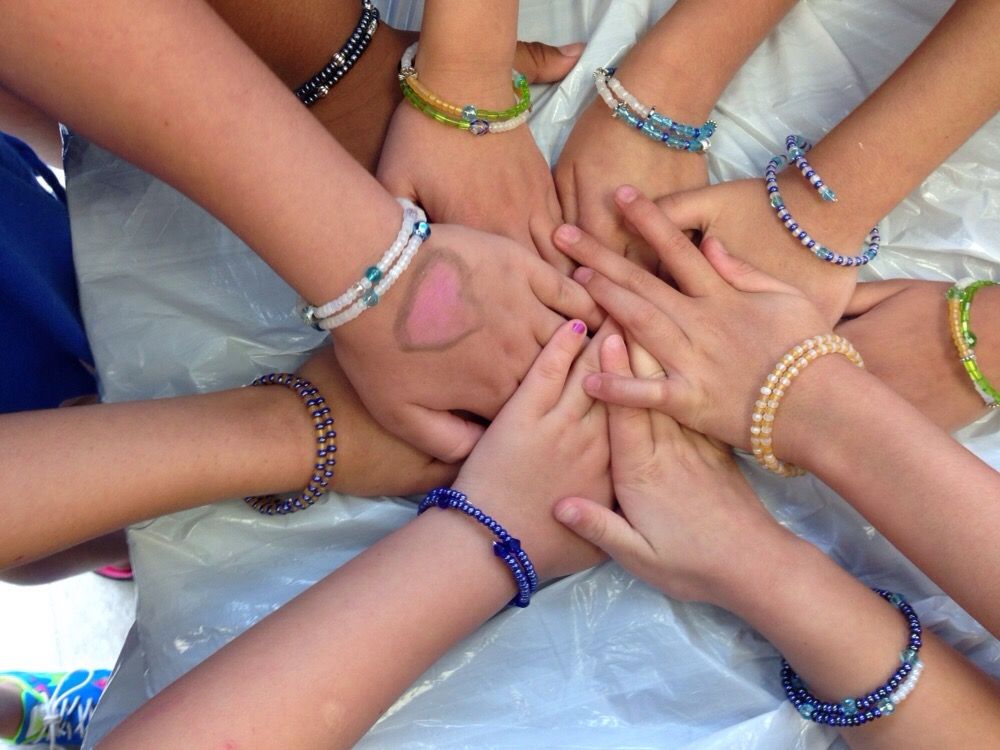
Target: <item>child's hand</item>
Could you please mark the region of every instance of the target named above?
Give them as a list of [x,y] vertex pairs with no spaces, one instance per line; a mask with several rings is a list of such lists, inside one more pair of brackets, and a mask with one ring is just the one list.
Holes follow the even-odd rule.
[[457,416],[461,411],[492,420],[516,388],[543,345],[567,318],[579,318],[596,325],[601,317],[595,303],[582,287],[512,240],[460,226],[437,224],[407,271],[377,305],[357,319],[331,331],[338,360],[372,417],[396,435],[427,453],[451,464],[466,457],[482,434],[482,425]]
[[[445,464],[416,449],[382,427],[368,412],[337,362],[333,347],[323,346],[298,370],[301,375],[316,385],[328,404],[335,422],[338,451],[334,476],[330,482],[330,489],[340,493],[365,497],[382,496],[399,496],[419,493],[452,481],[458,472],[458,464]],[[301,401],[289,398],[289,408],[302,411]],[[287,393],[286,389],[272,389],[277,396]]]
[[[829,326],[839,320],[850,298],[856,283],[856,268],[841,267],[819,260],[788,232],[771,207],[761,179],[746,179],[712,185],[698,190],[672,194],[656,201],[670,220],[682,230],[693,230],[703,236],[715,236],[738,258],[746,260],[775,278],[799,289],[822,310]],[[795,174],[780,177],[781,192],[796,220],[819,242],[844,255],[856,255],[863,246],[863,242],[870,227],[858,227],[856,218],[819,199],[814,190]]]
[[519,538],[542,577],[565,575],[595,564],[602,557],[599,551],[557,523],[551,513],[556,502],[567,495],[584,495],[607,507],[612,503],[606,409],[583,391],[582,379],[599,370],[598,353],[600,342],[613,329],[606,323],[578,359],[577,355],[587,342],[586,329],[580,321],[570,321],[559,328],[534,362],[517,391],[500,412],[465,463],[454,486],[468,496],[471,503],[493,516],[514,536]]
[[[701,435],[682,427],[666,415],[650,410],[608,405],[614,489],[622,515],[615,514],[605,506],[580,497],[565,498],[555,508],[556,517],[583,538],[603,549],[627,570],[673,598],[711,602],[724,606],[732,579],[747,569],[740,561],[744,555],[766,556],[768,548],[792,538],[766,512],[728,453]],[[628,353],[621,336],[609,336],[601,348],[602,371],[622,377],[632,377]]]
[[628,186],[615,194],[625,218],[659,255],[662,267],[678,283],[679,291],[603,246],[574,227],[564,226],[556,233],[556,244],[581,265],[574,276],[635,341],[657,359],[669,377],[655,379],[631,378],[605,373],[586,378],[587,391],[602,400],[629,406],[659,409],[688,427],[736,446],[749,447],[749,422],[762,382],[779,358],[793,346],[810,337],[831,331],[822,314],[802,293],[728,254],[717,239],[707,237],[700,252],[663,214],[657,206]]

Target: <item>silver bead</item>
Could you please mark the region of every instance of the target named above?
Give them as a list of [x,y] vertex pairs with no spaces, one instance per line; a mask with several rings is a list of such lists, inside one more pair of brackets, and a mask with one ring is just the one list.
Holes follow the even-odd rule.
[[373,19],[367,30],[368,37],[374,35],[378,27],[378,23],[376,19]]
[[702,139],[700,143],[702,147],[702,152],[707,152],[710,148],[711,144],[710,140]]
[[319,98],[324,98],[329,94],[330,88],[326,85],[321,85],[315,90]]
[[399,80],[403,81],[411,77],[416,76],[416,70],[412,67],[406,67],[401,69],[398,75]]
[[344,66],[346,59],[342,52],[338,51],[338,52],[334,54],[332,58],[332,62],[338,67]]

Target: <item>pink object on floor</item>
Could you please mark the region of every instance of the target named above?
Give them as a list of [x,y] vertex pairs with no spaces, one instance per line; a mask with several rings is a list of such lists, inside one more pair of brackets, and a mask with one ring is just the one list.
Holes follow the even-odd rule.
[[126,564],[125,566],[113,565],[105,566],[94,571],[97,575],[114,580],[120,580],[124,581],[133,579],[133,573],[130,565]]

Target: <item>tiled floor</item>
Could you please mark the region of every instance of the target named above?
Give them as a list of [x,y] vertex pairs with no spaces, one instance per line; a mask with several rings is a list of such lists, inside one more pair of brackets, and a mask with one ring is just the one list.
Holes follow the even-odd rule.
[[[47,585],[34,587],[17,587],[0,582],[0,670],[57,671],[78,668],[112,668],[135,616],[134,583],[107,580],[89,573]],[[8,746],[0,739],[0,747]]]

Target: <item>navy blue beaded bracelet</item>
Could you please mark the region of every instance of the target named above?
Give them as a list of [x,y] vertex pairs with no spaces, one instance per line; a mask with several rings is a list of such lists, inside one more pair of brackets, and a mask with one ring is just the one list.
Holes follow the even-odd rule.
[[848,697],[837,703],[820,701],[811,693],[786,660],[782,659],[782,684],[787,697],[803,718],[822,724],[839,727],[858,726],[891,714],[913,689],[923,670],[923,665],[918,656],[922,643],[922,629],[918,617],[912,608],[900,594],[876,588],[874,592],[896,607],[907,621],[909,632],[907,643],[900,655],[901,665],[884,684],[864,696]]
[[244,498],[245,502],[260,513],[267,515],[286,515],[313,505],[316,499],[324,493],[333,474],[336,449],[335,441],[336,433],[332,428],[334,421],[323,397],[312,383],[296,375],[288,373],[273,373],[256,378],[250,386],[280,385],[288,388],[297,394],[309,411],[314,424],[317,453],[312,475],[306,488],[300,494],[290,497],[283,497],[276,495],[250,496]]
[[334,53],[326,65],[310,79],[294,90],[295,95],[307,106],[311,106],[329,94],[330,90],[346,76],[367,48],[378,27],[379,13],[370,0],[363,0],[360,18],[355,28],[342,47]]
[[846,256],[836,252],[814,240],[796,221],[786,206],[780,193],[776,178],[779,170],[787,163],[792,163],[815,190],[824,202],[833,202],[837,200],[834,192],[820,177],[805,158],[805,154],[813,146],[800,136],[792,134],[786,138],[786,155],[776,155],[770,159],[764,173],[764,181],[769,200],[778,218],[795,239],[822,261],[841,266],[850,267],[866,265],[877,256],[881,241],[878,226],[872,227],[866,240],[868,247],[857,256]]
[[466,494],[450,488],[437,488],[428,493],[418,506],[418,515],[432,507],[457,510],[467,515],[483,525],[493,533],[496,539],[493,543],[494,554],[503,561],[510,571],[518,589],[518,594],[509,604],[523,608],[528,606],[531,596],[537,589],[539,581],[534,567],[525,551],[521,547],[520,541],[512,536],[494,519],[469,503]]

